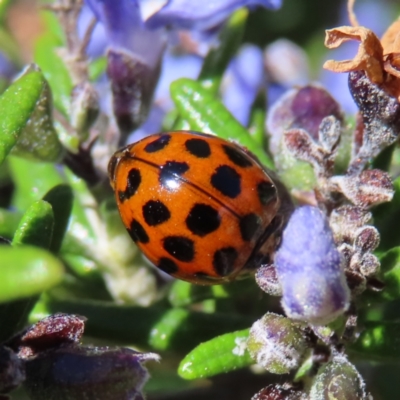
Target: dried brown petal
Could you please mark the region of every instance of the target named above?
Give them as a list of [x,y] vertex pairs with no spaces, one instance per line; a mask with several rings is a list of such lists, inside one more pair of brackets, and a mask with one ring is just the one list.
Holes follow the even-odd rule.
[[359,176],[335,176],[331,178],[331,182],[337,185],[339,189],[351,202],[357,206],[365,209],[391,200],[394,193],[393,186],[390,177],[386,172],[376,169],[364,170]]
[[374,255],[370,253],[366,253],[361,257],[359,268],[361,273],[367,278],[369,278],[375,275],[379,272],[380,267],[380,263],[378,258]]
[[80,316],[59,313],[50,316],[41,320],[28,329],[20,339],[20,349],[18,355],[21,358],[25,358],[33,356],[38,352],[64,344],[78,343],[83,335],[85,318]]
[[362,253],[371,252],[377,248],[379,244],[380,240],[380,236],[378,231],[375,227],[371,226],[364,226],[355,232],[355,240],[354,245],[356,250]]
[[330,216],[330,224],[337,242],[342,242],[353,243],[357,229],[365,225],[370,221],[372,217],[371,213],[367,211],[355,206],[345,205],[333,210]]
[[287,147],[294,155],[298,159],[312,163],[314,165],[322,162],[323,158],[323,152],[321,148],[314,142],[309,134],[305,130],[301,129],[292,129],[285,132],[284,139],[285,144]]
[[400,52],[400,18],[399,18],[391,24],[384,34],[381,39],[381,46],[382,44],[384,54],[395,53],[396,53]]
[[379,39],[372,31],[364,27],[359,26],[355,27],[343,26],[326,31],[325,46],[331,49],[337,48],[343,43],[352,40],[356,40],[361,42],[357,54],[353,59],[340,61],[329,60],[324,63],[323,67],[334,72],[347,72],[360,70],[364,70],[371,81],[378,84],[383,82],[384,78],[383,71],[383,49]]
[[341,122],[333,116],[328,116],[323,119],[319,127],[319,142],[328,153],[331,153],[338,144],[340,139],[341,129]]
[[255,279],[258,285],[262,290],[270,295],[275,296],[282,296],[282,289],[277,276],[276,269],[274,265],[268,264],[270,265],[264,265],[257,269],[256,276],[255,274]]

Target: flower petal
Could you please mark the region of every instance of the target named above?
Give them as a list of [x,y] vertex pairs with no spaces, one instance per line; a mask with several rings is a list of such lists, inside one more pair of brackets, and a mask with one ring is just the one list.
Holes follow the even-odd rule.
[[334,72],[347,72],[360,70],[364,70],[371,81],[378,84],[383,82],[383,48],[377,36],[369,29],[362,27],[353,27],[343,26],[326,31],[325,46],[330,49],[339,47],[341,44],[350,40],[357,40],[361,42],[358,52],[352,60],[347,60],[339,61],[329,60],[324,63],[323,67]]
[[170,0],[166,5],[157,12],[147,18],[146,22],[147,26],[154,28],[172,24],[174,27],[188,29],[193,28],[202,30],[206,30],[219,24],[231,14],[235,10],[241,7],[250,6],[262,6],[273,10],[278,9],[281,5],[281,0],[224,0],[210,1],[188,0]]

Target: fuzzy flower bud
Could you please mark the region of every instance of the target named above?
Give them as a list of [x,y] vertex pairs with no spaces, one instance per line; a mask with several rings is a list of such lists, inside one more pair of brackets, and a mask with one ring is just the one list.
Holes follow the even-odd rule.
[[77,399],[118,400],[140,400],[144,399],[141,391],[149,376],[147,371],[141,364],[149,360],[159,361],[159,356],[152,353],[141,353],[125,348],[91,347],[70,346],[48,351],[41,354],[25,363],[26,371],[26,380],[24,384],[31,400],[54,400],[58,399],[73,400]]
[[293,214],[283,234],[282,244],[275,257],[275,263],[279,280],[281,284],[283,293],[282,304],[287,315],[291,318],[305,321],[315,324],[326,324],[333,320],[347,309],[349,305],[350,295],[343,271],[340,254],[335,245],[332,232],[325,216],[317,207],[305,206],[297,209]]
[[261,319],[256,321],[252,326],[247,344],[247,349],[254,360],[268,371],[277,374],[285,374],[298,367],[307,348],[307,343],[302,331],[296,323],[283,316],[271,313],[267,313]]
[[342,355],[338,355],[333,358],[334,359],[321,367],[317,375],[311,388],[309,400],[323,400],[327,399],[334,400],[365,400],[368,398],[365,392],[365,385],[361,376],[353,365]]
[[277,384],[270,384],[254,395],[251,400],[304,400],[307,398],[306,394],[298,390],[291,388],[287,388],[281,385]]

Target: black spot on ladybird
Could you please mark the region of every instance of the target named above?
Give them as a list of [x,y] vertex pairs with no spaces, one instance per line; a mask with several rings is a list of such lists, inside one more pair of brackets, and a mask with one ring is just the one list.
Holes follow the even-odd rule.
[[257,193],[261,204],[265,205],[269,203],[269,202],[277,197],[276,189],[273,183],[268,181],[261,181],[257,186]]
[[238,257],[238,253],[236,249],[232,247],[227,247],[220,249],[215,252],[213,258],[213,267],[217,274],[221,276],[225,276],[229,275],[233,272],[234,268],[234,263]]
[[119,191],[118,196],[120,201],[122,202],[129,199],[130,198],[135,194],[139,187],[141,182],[141,174],[139,170],[135,168],[132,168],[129,172],[127,178],[127,185],[124,191]]
[[169,189],[176,189],[180,184],[179,177],[185,173],[189,169],[189,165],[185,162],[167,161],[160,169],[160,174],[159,179],[161,184],[165,187]]
[[147,243],[149,242],[149,237],[146,232],[142,225],[136,220],[133,220],[129,229],[128,228],[128,232],[134,242]]
[[220,165],[215,171],[211,177],[211,183],[213,187],[224,195],[231,198],[236,198],[241,192],[241,176],[237,173],[235,169],[227,165]]
[[224,151],[230,160],[231,161],[236,165],[244,168],[252,166],[253,164],[250,158],[239,150],[229,145],[223,145],[223,147]]
[[241,235],[243,240],[248,241],[252,240],[254,236],[258,230],[260,226],[260,219],[256,214],[252,213],[250,213],[241,218],[239,223]]
[[153,153],[161,150],[165,148],[168,144],[171,138],[171,136],[167,134],[161,136],[157,139],[147,144],[144,149],[147,153]]
[[206,204],[196,203],[192,208],[189,213],[186,219],[186,224],[189,230],[194,234],[202,237],[218,229],[220,225],[220,216],[218,211],[212,207]]
[[163,243],[163,248],[172,256],[178,260],[184,262],[191,262],[194,258],[194,243],[192,240],[182,236],[169,236],[164,238]]
[[210,147],[206,140],[202,139],[194,138],[193,139],[189,139],[185,142],[185,146],[188,152],[195,156],[199,158],[206,158],[210,156],[211,152]]
[[158,200],[150,200],[142,207],[142,211],[145,222],[150,226],[156,226],[165,222],[168,221],[171,215],[169,210],[165,204]]
[[173,274],[177,273],[179,269],[175,262],[171,259],[166,257],[162,257],[159,261],[157,267],[158,265],[158,268],[165,272],[169,274]]

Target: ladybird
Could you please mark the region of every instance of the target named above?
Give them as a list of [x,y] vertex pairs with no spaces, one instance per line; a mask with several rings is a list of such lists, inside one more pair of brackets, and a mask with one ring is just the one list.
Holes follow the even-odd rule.
[[160,269],[176,278],[202,285],[226,283],[256,268],[262,263],[268,263],[279,239],[287,208],[281,200],[281,185],[271,178],[271,173],[261,166],[254,156],[238,145],[208,134],[190,131],[175,131],[151,135],[116,152],[110,160],[108,168],[110,181],[115,193],[117,205],[123,222],[130,236],[148,258]]

